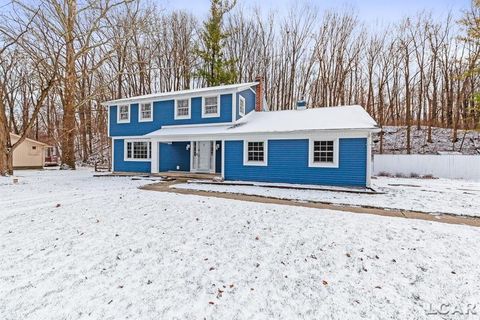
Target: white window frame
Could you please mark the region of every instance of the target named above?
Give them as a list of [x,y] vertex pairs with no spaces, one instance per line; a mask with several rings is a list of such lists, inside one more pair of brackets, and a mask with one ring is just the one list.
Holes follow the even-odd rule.
[[[317,138],[310,138],[309,141],[309,167],[328,168],[338,168],[339,166],[339,139],[337,138],[319,137]],[[333,141],[333,162],[314,162],[314,142],[317,141]]]
[[[138,104],[138,122],[149,122],[153,121],[153,103],[151,102],[144,102]],[[149,105],[150,107],[151,112],[150,113],[150,117],[148,118],[143,118],[142,115],[142,106],[144,106],[145,105]]]
[[[246,101],[244,97],[243,96],[239,96],[239,115],[243,117],[244,115],[245,117],[246,111]],[[241,107],[242,103],[243,101],[243,113]]]
[[[211,95],[207,96],[203,96],[202,99],[202,118],[206,118],[219,117],[220,115],[220,107],[221,109],[220,102],[221,102],[220,95]],[[205,102],[207,98],[212,98],[215,97],[217,98],[217,112],[215,113],[210,113],[206,114],[205,112],[206,108],[206,104]]]
[[[117,107],[117,123],[130,123],[131,115],[131,105],[129,104],[119,104]],[[128,119],[124,120],[121,120],[120,117],[120,111],[121,107],[125,107],[126,105],[128,108]]]
[[[243,165],[246,166],[267,166],[268,164],[268,140],[258,139],[252,139],[250,140],[244,140],[243,143]],[[248,143],[251,142],[263,142],[264,144],[264,161],[249,161],[248,158]]]
[[[191,98],[177,98],[179,99],[175,99],[174,114],[174,120],[191,119]],[[182,115],[178,116],[177,114],[178,102],[179,101],[182,100],[187,100],[188,102],[188,111],[189,111],[188,115]]]
[[[140,139],[125,139],[124,142],[124,161],[143,162],[147,162],[151,161],[152,158],[151,153],[153,149],[151,144],[154,143],[150,140]],[[147,155],[150,154],[150,158],[127,158],[127,143],[132,143],[132,157],[133,155],[134,150],[133,143],[135,143],[136,142],[147,142]]]

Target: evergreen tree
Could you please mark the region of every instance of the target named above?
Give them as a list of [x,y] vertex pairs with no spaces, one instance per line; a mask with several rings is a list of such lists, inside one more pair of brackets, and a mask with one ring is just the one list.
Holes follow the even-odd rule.
[[196,52],[202,61],[202,66],[197,75],[206,80],[208,86],[235,83],[237,75],[234,64],[235,59],[225,59],[223,52],[224,40],[230,35],[222,29],[223,19],[224,15],[232,9],[236,5],[236,0],[231,1],[225,0],[211,0],[210,16],[204,24],[204,28],[200,35],[203,46],[203,49],[197,48]]

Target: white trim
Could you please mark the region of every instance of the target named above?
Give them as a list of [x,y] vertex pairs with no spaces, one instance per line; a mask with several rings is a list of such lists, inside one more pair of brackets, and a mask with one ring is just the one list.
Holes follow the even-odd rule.
[[[153,103],[151,102],[142,102],[138,104],[138,121],[139,123],[144,122],[152,122],[153,120]],[[149,104],[151,109],[151,111],[150,118],[142,118],[142,105],[146,105]]]
[[[310,167],[327,168],[338,168],[339,166],[339,138],[331,138],[320,135],[318,137],[312,138],[309,139],[308,154],[309,159],[308,160],[308,166]],[[329,163],[315,163],[313,160],[314,151],[313,153],[314,143],[314,141],[333,141],[333,149],[334,147],[333,154],[333,162]]]
[[115,172],[114,165],[115,167],[115,161],[114,154],[115,156],[114,150],[115,138],[111,138],[111,160],[112,172]]
[[[239,101],[238,110],[239,110],[238,112],[241,117],[245,116],[246,112],[246,101],[244,97],[240,95],[239,96]],[[242,114],[240,107],[242,100],[243,101],[244,109]]]
[[370,132],[367,139],[367,161],[366,166],[367,164],[366,173],[366,185],[367,187],[371,187],[372,164],[372,135]]
[[[260,139],[254,140],[251,139],[247,140],[243,140],[243,165],[246,166],[268,166],[268,140]],[[248,161],[248,143],[250,142],[263,142],[264,144],[264,161],[260,162],[261,161]]]
[[[250,87],[249,88],[256,96],[256,91]],[[257,83],[257,85],[258,85],[258,84]]]
[[188,141],[193,139],[198,141],[213,140],[224,140],[228,141],[235,140],[244,140],[244,139],[257,141],[268,140],[281,140],[302,139],[306,139],[322,137],[322,139],[349,138],[368,138],[369,131],[361,130],[340,131],[338,130],[334,131],[320,130],[307,130],[303,131],[283,132],[255,133],[240,133],[228,134],[220,133],[175,135],[167,136],[146,136],[145,138],[155,137],[162,141]]
[[224,180],[225,178],[225,140],[222,140],[221,143],[221,175]]
[[[117,108],[117,124],[130,123],[131,115],[131,105],[129,104],[120,104],[116,106]],[[126,120],[120,120],[120,107],[122,107],[123,106],[128,106],[128,119]]]
[[236,114],[237,103],[237,98],[238,92],[234,92],[233,94],[232,92],[232,122],[233,122],[237,121]]
[[110,137],[110,129],[111,123],[110,110],[112,106],[108,106],[107,112],[108,122],[107,132],[107,136]]
[[[191,107],[191,98],[176,98],[174,101],[174,120],[178,120],[191,119],[192,112]],[[187,115],[183,115],[179,116],[177,114],[178,101],[181,100],[187,100],[188,102],[188,107],[189,113],[187,117]]]
[[211,162],[213,162],[212,165],[212,169],[211,173],[215,173],[216,171],[216,156],[217,152],[216,145],[216,141],[212,141],[212,146],[213,155],[211,155]]
[[[210,95],[202,96],[202,118],[209,118],[220,117],[221,101],[221,95],[219,94],[217,95]],[[216,113],[212,113],[206,114],[205,111],[206,106],[205,104],[205,100],[208,98],[212,98],[215,97],[217,98],[217,111]]]
[[[143,158],[141,159],[127,158],[127,143],[130,142],[134,143],[135,142],[152,142],[152,140],[150,139],[124,139],[124,161],[129,162],[150,162],[152,158]],[[147,147],[147,156],[150,152],[150,144],[148,144]],[[133,143],[132,146],[132,157],[134,152],[133,147]]]

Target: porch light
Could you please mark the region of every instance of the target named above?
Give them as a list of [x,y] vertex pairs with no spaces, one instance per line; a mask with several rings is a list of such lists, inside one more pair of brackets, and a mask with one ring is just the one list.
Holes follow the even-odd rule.
[[215,150],[219,150],[220,146],[221,145],[217,144],[216,143]]
[[188,144],[187,143],[186,148],[187,151],[190,150],[190,144]]

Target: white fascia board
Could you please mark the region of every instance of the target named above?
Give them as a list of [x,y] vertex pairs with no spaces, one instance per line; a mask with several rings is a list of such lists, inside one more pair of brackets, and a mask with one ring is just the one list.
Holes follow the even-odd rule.
[[233,93],[244,90],[250,87],[252,85],[245,85],[234,89],[230,88],[221,88],[214,90],[194,91],[186,93],[178,93],[174,92],[166,94],[162,94],[156,97],[155,96],[143,97],[135,97],[127,98],[120,100],[115,100],[107,101],[100,104],[106,106],[116,106],[122,104],[132,104],[139,103],[167,101],[177,99],[183,99],[197,97],[210,96],[228,94]]
[[278,132],[266,133],[236,133],[228,134],[224,133],[208,134],[173,135],[167,136],[150,136],[150,138],[154,138],[164,142],[169,141],[201,141],[224,140],[228,141],[235,140],[255,139],[268,140],[279,140],[302,139],[313,139],[317,138],[326,139],[353,138],[368,138],[370,132],[365,130],[359,131],[339,131],[315,130],[313,131]]

